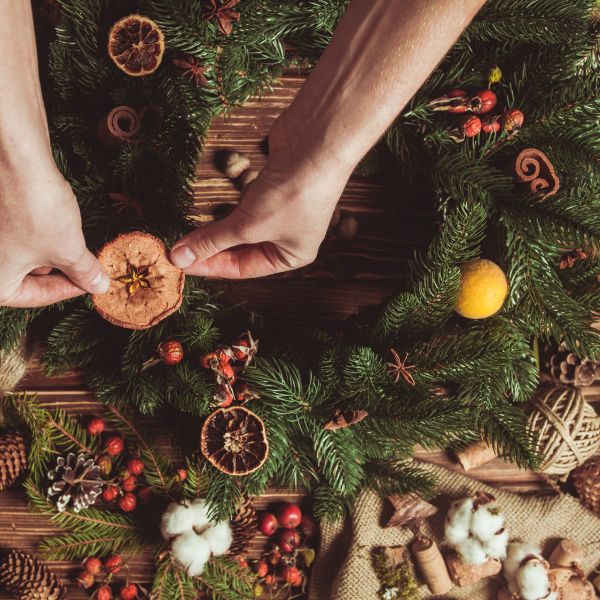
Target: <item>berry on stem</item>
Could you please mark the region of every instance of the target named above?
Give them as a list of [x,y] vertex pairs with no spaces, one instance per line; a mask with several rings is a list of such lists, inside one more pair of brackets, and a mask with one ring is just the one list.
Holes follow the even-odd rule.
[[104,564],[104,568],[108,574],[109,573],[115,574],[120,571],[123,565],[123,560],[121,556],[117,554],[112,555],[105,559]]
[[135,600],[138,596],[138,589],[137,585],[133,583],[128,583],[130,584],[125,584],[120,588],[119,593],[119,597],[123,600]]
[[102,495],[102,499],[106,502],[113,502],[119,495],[119,490],[117,486],[108,486],[103,490]]
[[96,557],[88,557],[84,562],[84,567],[86,571],[93,575],[98,575],[100,572],[102,567],[102,563],[100,559]]
[[169,366],[178,364],[184,359],[184,351],[181,343],[176,340],[165,340],[157,347],[157,352],[162,362]]
[[137,500],[136,496],[132,493],[128,492],[119,500],[119,505],[120,509],[124,512],[130,512],[134,511],[137,507]]
[[475,113],[480,114],[484,114],[489,112],[497,105],[497,96],[491,89],[483,89],[478,91],[477,91],[470,101],[470,110]]
[[136,488],[138,484],[136,475],[130,475],[125,477],[121,483],[122,489],[126,492],[133,492]]
[[112,600],[113,597],[111,589],[108,585],[104,584],[103,585],[99,587],[96,593],[96,596],[97,600]]
[[494,116],[489,116],[485,118],[482,122],[482,131],[487,134],[497,133],[501,130],[500,117],[496,115]]
[[122,437],[114,435],[108,438],[105,443],[105,451],[111,456],[117,456],[123,451],[124,447],[124,441]]
[[481,120],[476,115],[464,116],[460,123],[460,128],[463,134],[467,138],[471,138],[477,136],[481,131]]
[[258,577],[265,577],[268,573],[269,569],[269,565],[263,560],[261,560],[257,563],[256,568],[256,573]]
[[518,130],[522,128],[524,124],[525,117],[522,111],[518,109],[512,109],[505,111],[503,115],[504,129],[509,132],[513,132]]
[[94,575],[87,570],[82,570],[77,577],[77,581],[79,585],[85,589],[88,589],[94,585],[95,579]]
[[105,421],[100,417],[93,417],[88,423],[87,428],[87,433],[93,436],[99,435],[105,431],[106,425]]
[[299,507],[295,504],[287,503],[280,507],[277,513],[277,519],[280,525],[285,528],[296,528],[302,522],[302,513]]
[[300,576],[300,572],[298,568],[292,565],[287,565],[283,567],[281,572],[281,576],[286,583],[293,584],[297,581],[299,576]]
[[140,475],[144,469],[144,464],[142,460],[138,458],[131,458],[127,463],[127,469],[131,474],[136,475]]
[[281,550],[285,553],[291,554],[300,544],[300,537],[298,532],[294,529],[285,528],[279,530],[277,538],[277,542]]
[[181,468],[177,470],[177,475],[176,475],[180,483],[186,480],[188,476],[188,473],[186,469],[182,468]]

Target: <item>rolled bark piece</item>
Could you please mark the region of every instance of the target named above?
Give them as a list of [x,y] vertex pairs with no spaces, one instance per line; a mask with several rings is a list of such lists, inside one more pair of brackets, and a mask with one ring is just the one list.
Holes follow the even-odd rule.
[[546,155],[540,150],[533,148],[525,148],[517,157],[514,165],[517,180],[522,183],[528,183],[531,192],[538,195],[544,200],[557,192],[560,187],[560,182],[556,174],[554,167]]
[[99,140],[106,145],[114,146],[124,144],[133,141],[140,131],[140,121],[139,116],[136,110],[130,107],[122,105],[114,108],[99,122],[97,131]]
[[456,451],[456,456],[464,471],[468,471],[484,464],[496,458],[496,455],[493,449],[485,440],[481,440],[481,441]]
[[438,547],[433,540],[426,538],[416,539],[411,548],[416,563],[430,591],[434,594],[446,594],[453,586],[445,562]]
[[446,560],[448,571],[453,582],[460,587],[467,587],[473,585],[482,579],[497,575],[501,570],[502,566],[500,560],[490,558],[484,564],[475,565],[467,563],[456,553],[451,553]]
[[574,577],[567,582],[560,590],[560,600],[596,600],[596,596],[594,586],[589,581],[581,579],[578,577]]
[[585,557],[585,551],[579,544],[567,539],[563,539],[558,544],[553,551],[548,560],[551,567],[566,567],[568,568],[581,565]]

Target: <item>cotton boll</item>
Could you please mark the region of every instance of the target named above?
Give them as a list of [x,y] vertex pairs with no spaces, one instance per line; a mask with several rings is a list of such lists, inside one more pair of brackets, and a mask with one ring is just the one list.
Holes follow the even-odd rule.
[[182,503],[170,503],[162,516],[160,529],[164,539],[168,540],[172,537],[192,530],[194,519],[194,513],[189,502],[186,501]]
[[176,537],[171,544],[172,556],[186,571],[191,576],[198,576],[202,574],[205,565],[208,561],[211,555],[211,551],[209,545],[203,538],[192,531],[189,531]]
[[483,564],[487,559],[487,555],[481,542],[476,538],[471,537],[463,540],[455,546],[455,549],[465,562],[470,564],[477,565]]
[[452,503],[448,511],[444,526],[444,531],[446,540],[449,544],[454,545],[458,544],[469,536],[469,530],[472,516],[473,502],[473,498],[466,498]]
[[524,542],[513,542],[508,545],[506,558],[503,565],[504,575],[511,593],[518,594],[517,574],[521,562],[526,556],[531,555],[539,556],[542,552],[538,547]]
[[496,558],[502,560],[506,557],[507,551],[507,547],[509,536],[507,529],[502,529],[500,533],[495,534],[492,538],[484,542],[484,548],[489,557]]
[[225,554],[229,549],[232,542],[232,531],[227,521],[221,521],[216,525],[208,528],[202,536],[208,544],[213,554],[217,556]]
[[550,583],[547,569],[545,564],[539,558],[533,558],[519,568],[517,574],[517,583],[522,600],[539,600],[546,597],[550,590]]
[[487,506],[479,506],[475,512],[472,515],[470,530],[476,537],[483,541],[487,541],[493,538],[496,533],[504,527],[504,516],[500,514],[494,514],[489,510]]
[[191,505],[193,513],[193,526],[195,530],[199,533],[212,523],[211,522],[208,513],[208,506],[204,499],[198,498],[193,501]]

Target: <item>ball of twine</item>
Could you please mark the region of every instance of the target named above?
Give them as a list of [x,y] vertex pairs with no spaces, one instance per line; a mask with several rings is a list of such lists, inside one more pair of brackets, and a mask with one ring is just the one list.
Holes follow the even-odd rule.
[[26,372],[27,368],[27,363],[23,344],[19,344],[8,351],[0,352],[0,398],[7,393],[13,391]]
[[600,446],[600,418],[592,406],[586,402],[580,389],[565,387],[553,387],[541,391],[533,401],[529,418],[529,426],[534,437],[536,449],[542,461],[540,470],[551,475],[564,476],[596,452]]

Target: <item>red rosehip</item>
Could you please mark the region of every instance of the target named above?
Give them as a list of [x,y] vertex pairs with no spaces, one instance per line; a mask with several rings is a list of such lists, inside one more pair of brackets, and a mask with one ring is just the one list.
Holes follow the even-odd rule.
[[206,369],[210,369],[214,368],[218,365],[219,361],[216,352],[211,352],[200,356],[199,361],[200,366]]
[[445,95],[449,98],[455,98],[460,100],[456,104],[448,108],[447,112],[454,114],[458,114],[466,112],[468,109],[468,96],[465,90],[459,89],[452,89]]
[[123,512],[131,512],[137,508],[137,500],[136,496],[132,493],[128,492],[121,497],[118,504],[120,508]]
[[248,568],[248,563],[243,557],[239,557],[238,559],[238,563],[240,567],[244,568]]
[[239,403],[244,404],[249,401],[259,398],[259,394],[252,390],[247,383],[243,382],[237,382],[235,389],[235,398]]
[[489,116],[482,121],[482,131],[487,134],[498,133],[501,129],[500,121],[498,116]]
[[268,562],[273,566],[274,566],[278,565],[281,561],[282,557],[281,553],[278,548],[273,548],[268,557]]
[[236,341],[232,348],[233,356],[236,360],[241,361],[245,360],[248,354],[248,349],[250,345],[248,341],[244,339],[239,339],[241,340]]
[[138,500],[141,504],[145,504],[149,502],[152,498],[153,494],[153,491],[151,487],[147,487],[140,490],[139,490],[137,494]]
[[105,421],[100,417],[95,417],[90,419],[87,425],[87,433],[93,436],[99,435],[105,431],[106,425]]
[[483,114],[490,112],[497,104],[497,96],[491,89],[483,89],[476,92],[470,102],[470,108],[474,113]]
[[123,565],[123,560],[121,556],[117,554],[110,556],[104,560],[104,569],[109,573],[118,573],[121,569]]
[[188,476],[188,473],[186,469],[185,469],[182,468],[177,470],[177,475],[176,475],[180,483],[186,480]]
[[96,595],[97,600],[112,600],[113,597],[111,589],[108,585],[104,584],[97,590]]
[[304,514],[301,521],[300,525],[300,529],[304,535],[307,540],[312,537],[317,529],[317,525],[315,521],[311,516]]
[[226,379],[229,383],[233,383],[235,380],[235,373],[232,366],[228,363],[219,363],[218,371],[220,375]]
[[221,363],[229,363],[233,356],[233,352],[231,348],[227,347],[219,348],[215,353],[220,364]]
[[296,528],[301,523],[302,517],[302,513],[300,509],[296,504],[286,503],[280,507],[277,513],[277,519],[280,525],[285,528]]
[[279,527],[279,523],[275,515],[271,513],[264,513],[260,518],[258,525],[260,532],[264,535],[269,537],[275,534],[275,533]]
[[281,573],[282,579],[287,583],[291,583],[297,580],[300,573],[299,569],[296,567],[291,565],[287,565],[283,567]]
[[286,528],[284,529],[280,529],[277,536],[277,542],[281,550],[285,553],[292,553],[300,544],[300,538],[299,533],[294,529],[290,529]]
[[269,574],[265,576],[264,581],[265,584],[270,586],[275,584],[276,582],[276,578],[274,574]]
[[256,568],[256,573],[260,578],[265,577],[268,573],[269,569],[269,565],[263,560],[261,560],[257,563]]
[[88,589],[93,586],[95,582],[95,578],[93,574],[86,570],[81,571],[77,577],[77,581],[79,585],[85,589]]
[[131,583],[129,584],[125,584],[120,588],[119,593],[119,597],[123,600],[135,600],[138,596],[138,588],[136,584]]
[[512,109],[505,111],[503,115],[504,129],[509,132],[516,131],[523,127],[525,117],[522,111],[515,109]]
[[176,340],[166,340],[158,346],[157,352],[164,364],[171,365],[175,365],[181,362],[184,357],[184,351],[180,342]]
[[105,451],[111,456],[117,456],[123,451],[124,447],[124,441],[122,437],[118,436],[110,436],[105,443]]
[[460,128],[463,133],[465,137],[469,138],[477,136],[481,131],[481,120],[476,115],[472,115],[463,117],[460,123]]
[[233,396],[228,385],[219,385],[216,392],[214,396],[214,400],[216,405],[221,408],[227,408],[232,404],[233,400]]
[[301,587],[302,585],[304,576],[302,571],[299,570],[295,578],[290,581],[290,585],[293,587]]
[[113,466],[113,462],[110,456],[103,455],[98,458],[97,463],[99,467],[101,472],[104,476],[108,477],[112,471]]
[[144,469],[144,464],[142,460],[138,458],[131,458],[127,463],[127,468],[130,473],[134,475],[140,475]]
[[117,486],[108,486],[103,490],[102,494],[102,498],[106,503],[111,502],[115,500],[119,495],[119,490]]
[[132,492],[136,489],[137,485],[137,479],[135,475],[129,475],[122,480],[121,484],[121,488],[126,492]]
[[92,575],[98,575],[100,572],[102,567],[102,563],[100,559],[96,557],[90,557],[84,561],[84,565],[85,569]]

